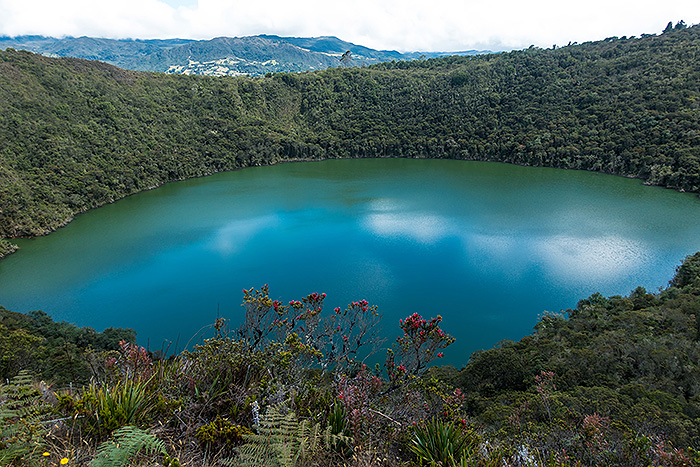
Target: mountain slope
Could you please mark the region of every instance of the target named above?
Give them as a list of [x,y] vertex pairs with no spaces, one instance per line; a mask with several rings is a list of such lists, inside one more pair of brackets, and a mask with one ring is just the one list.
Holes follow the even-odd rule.
[[[170,40],[119,40],[84,37],[60,39],[40,36],[0,37],[0,49],[11,48],[25,50],[44,55],[60,57],[71,57],[102,61],[126,69],[175,73],[210,75],[242,75],[261,76],[270,72],[293,72],[317,70],[341,65],[340,57],[349,50],[353,58],[352,64],[359,66],[394,60],[408,60],[446,55],[442,53],[419,53],[403,54],[393,51],[379,51],[340,40],[334,37],[301,38],[260,35],[244,37],[220,37],[209,40],[174,39]],[[481,53],[477,51],[468,51],[456,55],[471,55]]]

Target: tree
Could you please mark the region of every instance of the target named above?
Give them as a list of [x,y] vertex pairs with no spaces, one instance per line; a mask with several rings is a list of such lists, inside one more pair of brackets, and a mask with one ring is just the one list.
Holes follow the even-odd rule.
[[343,54],[340,59],[341,64],[345,67],[348,67],[352,65],[352,54],[350,50],[349,50],[344,53]]
[[442,317],[438,316],[429,320],[423,319],[419,314],[415,313],[400,321],[400,326],[404,333],[402,337],[397,338],[394,348],[388,350],[386,364],[388,374],[392,380],[397,380],[406,375],[420,376],[425,371],[432,360],[443,357],[441,350],[452,344],[456,340],[446,333],[439,327]]
[[312,293],[299,300],[292,300],[286,305],[279,301],[270,299],[268,286],[264,285],[259,291],[253,288],[244,290],[245,321],[236,333],[251,350],[262,350],[269,344],[275,342],[303,346],[316,365],[325,371],[344,366],[375,351],[379,342],[377,331],[381,316],[376,306],[370,306],[365,299],[350,304],[343,310],[339,307],[334,308],[333,313],[323,313],[326,293]]
[[687,256],[681,265],[677,268],[675,276],[670,283],[671,286],[681,288],[691,285],[700,286],[700,251],[692,255]]
[[20,370],[26,370],[36,358],[37,350],[42,340],[41,338],[33,335],[23,329],[18,329],[10,332],[4,325],[0,324],[0,379],[4,380],[16,376]]

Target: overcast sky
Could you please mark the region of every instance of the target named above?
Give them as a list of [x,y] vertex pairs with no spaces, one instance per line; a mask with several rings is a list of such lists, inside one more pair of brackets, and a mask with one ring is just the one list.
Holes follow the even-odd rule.
[[331,0],[5,0],[0,0],[0,35],[11,36],[34,34],[53,36],[87,36],[111,38],[174,38],[209,39],[219,36],[243,36],[261,34],[310,37],[332,35],[347,41],[377,49],[416,51],[506,50],[534,45],[543,48],[616,36],[635,36],[660,33],[668,22],[683,20],[689,25],[700,23],[700,0],[368,0],[335,1]]

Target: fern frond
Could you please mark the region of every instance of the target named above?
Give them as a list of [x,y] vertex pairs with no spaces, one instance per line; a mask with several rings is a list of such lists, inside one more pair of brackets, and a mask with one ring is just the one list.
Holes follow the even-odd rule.
[[33,378],[28,371],[23,370],[6,385],[0,384],[0,465],[7,465],[18,461],[30,464],[38,459],[38,455],[44,442],[43,437],[46,431],[41,422],[44,414],[47,410],[46,405],[42,403],[39,391],[32,387]]
[[342,442],[349,442],[349,438],[345,436],[332,434],[331,427],[322,430],[320,424],[311,425],[308,420],[298,420],[293,412],[284,415],[276,408],[270,408],[265,416],[261,418],[257,434],[244,436],[247,442],[238,449],[238,457],[224,462],[225,464],[246,467],[292,467],[312,458],[324,450],[329,449]]
[[90,467],[113,467],[127,465],[130,460],[139,453],[143,451],[149,454],[166,454],[165,446],[163,442],[150,433],[146,431],[133,426],[126,426],[114,431],[113,436],[114,439],[103,443],[98,447],[98,456],[91,462]]

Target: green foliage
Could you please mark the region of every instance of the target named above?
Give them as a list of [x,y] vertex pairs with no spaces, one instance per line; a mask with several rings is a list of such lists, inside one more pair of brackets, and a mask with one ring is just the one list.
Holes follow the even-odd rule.
[[569,319],[547,314],[536,327],[536,332],[518,342],[505,342],[491,350],[475,353],[455,381],[464,388],[468,410],[478,421],[500,432],[501,440],[519,439],[545,459],[565,449],[573,464],[576,459],[586,465],[631,465],[632,459],[647,459],[648,463],[672,464],[657,459],[684,459],[685,453],[675,447],[695,446],[700,440],[700,430],[697,423],[700,406],[700,343],[697,338],[697,314],[700,298],[686,282],[686,277],[692,277],[697,257],[693,254],[680,267],[670,287],[655,296],[639,286],[626,297],[594,295],[579,302],[576,309],[568,311]]
[[13,253],[19,249],[20,248],[16,245],[1,238],[0,239],[0,259]]
[[333,411],[329,414],[328,421],[328,426],[330,429],[330,435],[339,435],[339,439],[331,448],[345,458],[351,453],[352,449],[350,445],[346,440],[351,439],[351,434],[348,423],[347,414],[343,406],[337,402],[333,406]]
[[207,339],[203,344],[195,346],[191,352],[184,352],[182,357],[187,369],[186,373],[180,375],[181,390],[193,400],[198,409],[199,415],[214,416],[218,413],[238,412],[245,405],[249,390],[262,382],[268,373],[265,371],[266,363],[273,360],[273,355],[262,352],[253,352],[241,341],[229,338]]
[[100,370],[96,364],[100,353],[107,350],[119,350],[119,340],[125,340],[132,343],[135,339],[135,333],[132,329],[109,328],[100,333],[88,327],[81,328],[67,322],[56,322],[44,312],[38,311],[22,314],[9,311],[0,306],[0,359],[0,378],[6,379],[14,377],[20,369],[28,369],[41,378],[61,386],[84,384]]
[[127,466],[134,457],[140,453],[151,454],[159,454],[166,458],[165,467],[179,467],[179,462],[175,459],[170,458],[167,454],[164,443],[149,432],[133,426],[125,426],[113,432],[113,439],[103,443],[98,447],[97,455],[90,464],[90,467],[116,467]]
[[323,430],[318,423],[313,425],[307,420],[298,420],[293,412],[285,414],[272,406],[261,420],[257,428],[258,433],[245,436],[247,443],[240,447],[238,457],[232,460],[228,465],[246,466],[283,467],[301,465],[306,461],[327,452],[340,442],[347,443],[350,439],[340,434],[333,434],[330,426]]
[[129,425],[147,422],[154,404],[146,382],[138,380],[129,380],[111,385],[99,386],[93,383],[86,388],[80,399],[73,401],[66,400],[68,406],[73,408],[78,415],[82,416],[89,429],[100,434],[108,434],[119,428]]
[[671,282],[671,286],[679,288],[690,287],[696,293],[700,293],[700,252],[698,252],[693,255],[687,257],[683,263],[678,267],[674,278]]
[[39,352],[39,345],[42,341],[42,339],[29,333],[23,329],[16,329],[11,331],[4,325],[0,323],[0,378],[4,379],[18,374],[21,368],[29,368]]
[[215,451],[223,447],[230,448],[241,443],[245,436],[254,434],[249,429],[243,426],[231,423],[230,421],[218,416],[210,423],[200,426],[196,431],[195,436],[197,440],[208,448]]
[[329,417],[329,426],[331,429],[331,433],[336,435],[341,434],[345,434],[347,429],[346,412],[341,404],[335,403],[332,411]]
[[431,465],[448,466],[459,465],[460,459],[470,457],[477,443],[470,431],[465,431],[464,427],[458,425],[453,422],[448,422],[435,418],[424,424],[419,424],[414,427],[414,435],[408,447],[411,452],[416,456],[420,465],[424,463]]
[[693,192],[700,191],[700,111],[699,69],[700,27],[695,25],[637,39],[616,38],[546,50],[536,48],[500,54],[387,63],[361,68],[335,68],[312,73],[251,78],[176,76],[122,70],[102,63],[71,59],[54,59],[20,51],[0,51],[0,238],[45,234],[71,220],[76,214],[170,181],[289,160],[347,157],[421,157],[495,161],[527,165],[588,170],[637,177],[647,183]]
[[40,393],[32,387],[32,378],[30,373],[23,370],[7,384],[0,384],[0,466],[23,465],[36,463],[41,457],[42,448],[45,442],[44,437],[47,431],[41,421],[48,408],[42,403]]

